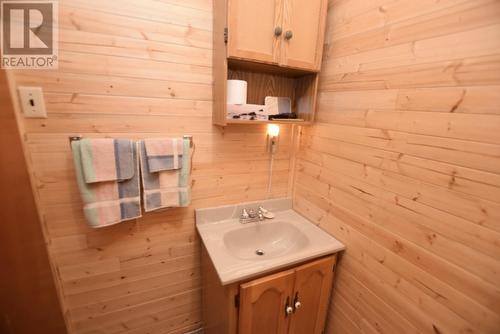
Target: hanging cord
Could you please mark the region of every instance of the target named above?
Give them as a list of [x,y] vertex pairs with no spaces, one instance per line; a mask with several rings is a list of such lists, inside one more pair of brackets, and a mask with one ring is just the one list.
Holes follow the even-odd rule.
[[277,147],[279,138],[278,136],[275,136],[271,137],[270,145],[269,150],[270,148],[270,156],[269,171],[268,190],[268,195],[270,195],[272,190],[272,179],[273,173],[274,157],[277,150]]
[[192,174],[193,168],[193,162],[194,154],[196,150],[196,146],[194,142],[195,141],[192,141],[192,145],[190,161],[190,174]]
[[272,190],[272,178],[273,172],[274,156],[274,152],[271,152],[270,157],[269,171],[268,186],[268,193],[270,194]]

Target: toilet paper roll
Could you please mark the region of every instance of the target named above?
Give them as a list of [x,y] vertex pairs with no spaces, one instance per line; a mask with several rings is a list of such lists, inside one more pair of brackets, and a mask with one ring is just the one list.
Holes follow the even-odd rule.
[[247,100],[247,82],[243,80],[227,80],[227,104],[246,104]]

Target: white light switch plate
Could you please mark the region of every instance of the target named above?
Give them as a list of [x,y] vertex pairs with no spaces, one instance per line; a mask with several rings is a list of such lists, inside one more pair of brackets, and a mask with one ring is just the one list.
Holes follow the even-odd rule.
[[25,117],[30,118],[47,118],[42,88],[40,87],[18,87],[19,95],[20,95],[21,107]]

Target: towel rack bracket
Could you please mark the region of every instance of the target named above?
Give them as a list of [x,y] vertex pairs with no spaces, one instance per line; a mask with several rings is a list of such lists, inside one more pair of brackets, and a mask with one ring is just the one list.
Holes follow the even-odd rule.
[[190,147],[193,147],[193,136],[191,135],[183,135],[183,138],[191,140],[190,141]]
[[81,140],[83,138],[80,136],[70,136],[69,139],[70,146],[72,142],[75,141]]

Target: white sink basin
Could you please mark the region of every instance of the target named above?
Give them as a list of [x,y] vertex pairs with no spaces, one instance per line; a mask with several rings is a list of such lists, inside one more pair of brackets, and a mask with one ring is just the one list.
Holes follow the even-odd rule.
[[[203,243],[223,285],[240,281],[301,262],[340,251],[344,249],[344,245],[333,237],[310,222],[292,209],[291,199],[279,199],[228,206],[196,210],[196,226]],[[239,223],[239,216],[243,208],[255,208],[261,205],[275,214],[274,219],[253,223],[243,224]]]
[[293,225],[287,222],[282,221],[278,221],[268,224],[265,220],[264,222],[250,223],[239,229],[229,231],[225,233],[223,238],[224,244],[230,254],[238,258],[245,260],[260,260],[273,258],[299,251],[308,245],[309,241],[305,234]]

